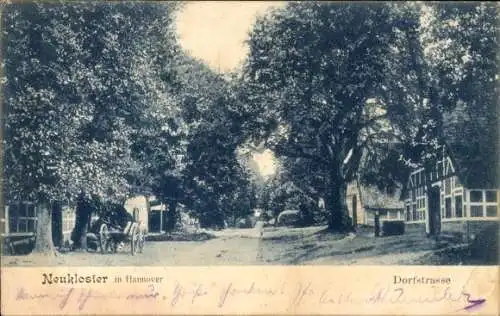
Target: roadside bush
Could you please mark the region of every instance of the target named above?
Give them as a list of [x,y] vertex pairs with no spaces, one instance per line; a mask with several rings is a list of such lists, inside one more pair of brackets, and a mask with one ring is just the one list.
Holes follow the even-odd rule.
[[190,234],[184,233],[172,233],[157,235],[147,235],[145,239],[147,240],[145,241],[159,241],[157,242],[166,241],[204,241],[216,238],[217,237],[212,234],[211,234],[204,232],[200,232],[196,233],[192,233]]
[[499,243],[498,239],[499,235],[499,227],[498,223],[492,223],[488,226],[478,232],[475,239],[471,242],[470,249],[471,254],[473,258],[478,260],[485,264],[498,264],[499,260],[498,255]]

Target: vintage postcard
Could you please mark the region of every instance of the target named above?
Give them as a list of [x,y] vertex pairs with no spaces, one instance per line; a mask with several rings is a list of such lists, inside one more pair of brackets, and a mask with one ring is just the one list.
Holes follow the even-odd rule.
[[500,198],[498,52],[500,8],[496,3],[382,2],[308,2],[8,1],[0,3],[1,231],[1,315],[137,315],[141,314],[255,315],[499,315],[498,243]]

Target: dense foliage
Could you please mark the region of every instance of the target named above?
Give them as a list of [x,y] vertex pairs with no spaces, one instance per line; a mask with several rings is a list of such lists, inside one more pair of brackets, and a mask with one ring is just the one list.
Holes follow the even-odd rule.
[[[421,3],[389,4],[297,3],[293,2],[260,18],[254,27],[249,40],[250,51],[242,80],[253,96],[247,98],[258,117],[261,129],[252,136],[258,141],[263,141],[287,162],[295,183],[309,191],[311,197],[319,193],[325,198],[330,228],[345,229],[350,226],[345,203],[346,184],[355,178],[391,189],[405,181],[410,168],[420,165],[430,167],[443,146],[451,147],[456,161],[465,178],[477,178],[481,187],[497,175],[487,171],[497,164],[498,124],[498,77],[497,70],[498,6],[491,4],[425,4]],[[478,135],[486,136],[477,142]]]
[[[2,8],[3,184],[5,201],[32,200],[44,206],[39,218],[37,248],[50,244],[50,206],[56,201],[68,201],[78,206],[75,242],[83,247],[89,213],[123,201],[133,194],[154,195],[171,210],[165,229],[174,229],[180,217],[177,205],[182,204],[206,227],[223,227],[251,214],[258,205],[275,217],[285,209],[298,209],[303,225],[321,222],[325,214],[331,229],[348,230],[351,225],[345,202],[347,182],[357,179],[391,189],[404,182],[411,167],[432,165],[441,145],[448,145],[465,181],[476,187],[498,185],[498,175],[488,169],[498,165],[498,6],[490,3],[447,4],[411,3],[384,4],[313,2],[292,2],[257,19],[248,38],[249,54],[240,74],[221,75],[180,49],[173,21],[179,3],[135,3],[61,2],[10,3]],[[257,175],[248,160],[253,143],[272,150],[280,161],[280,171],[268,180]],[[326,215],[319,207],[319,201],[325,201]]]
[[266,140],[279,156],[312,160],[317,174],[321,174],[322,189],[328,211],[330,228],[343,229],[350,227],[345,200],[346,184],[356,176],[365,146],[375,143],[387,132],[383,120],[394,104],[385,102],[382,97],[385,80],[390,69],[387,58],[396,42],[394,18],[390,6],[383,5],[316,3],[291,3],[284,8],[260,19],[254,28],[249,41],[250,53],[246,66],[244,80],[261,97],[255,99],[254,106],[261,107],[264,103],[266,119],[275,122]]

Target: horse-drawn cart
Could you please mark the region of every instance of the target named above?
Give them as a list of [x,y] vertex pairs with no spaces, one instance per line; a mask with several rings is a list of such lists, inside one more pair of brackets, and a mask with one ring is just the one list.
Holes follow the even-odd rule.
[[145,241],[146,230],[142,223],[143,222],[128,221],[124,229],[117,225],[113,225],[109,222],[103,221],[99,229],[99,234],[98,236],[100,249],[103,254],[111,252],[116,253],[120,244],[130,243],[130,250],[131,254],[142,253]]

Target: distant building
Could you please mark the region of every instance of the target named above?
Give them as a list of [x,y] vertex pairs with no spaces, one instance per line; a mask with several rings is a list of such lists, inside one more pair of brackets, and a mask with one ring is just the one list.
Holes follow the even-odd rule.
[[276,220],[276,226],[295,226],[297,223],[299,219],[299,214],[300,214],[299,210],[283,210],[278,216]]
[[374,186],[362,185],[357,181],[354,181],[348,184],[347,193],[347,204],[350,216],[355,226],[360,225],[375,226],[375,218],[378,217],[380,222],[385,221],[404,220],[404,203],[400,200],[401,190],[397,188],[393,193],[383,192]]
[[143,223],[147,230],[149,230],[149,202],[150,198],[143,195],[138,195],[140,196],[135,196],[128,199],[124,202],[124,207],[129,213],[133,215],[134,219]]
[[[167,215],[169,211],[168,206],[162,203],[154,196],[149,196],[139,195],[130,198],[125,202],[124,206],[127,211],[134,216],[135,219],[144,223],[147,228],[147,232],[154,233],[162,233],[166,232],[168,217]],[[188,211],[183,204],[179,203],[177,209],[180,215],[180,221],[176,224],[186,230],[194,231],[199,229],[199,221],[195,218],[189,215]]]
[[167,214],[168,210],[166,205],[162,203],[154,196],[149,196],[139,195],[127,199],[124,205],[125,209],[131,214],[133,215],[136,220],[144,223],[147,228],[148,232],[160,233],[165,232],[165,229],[167,221]]

